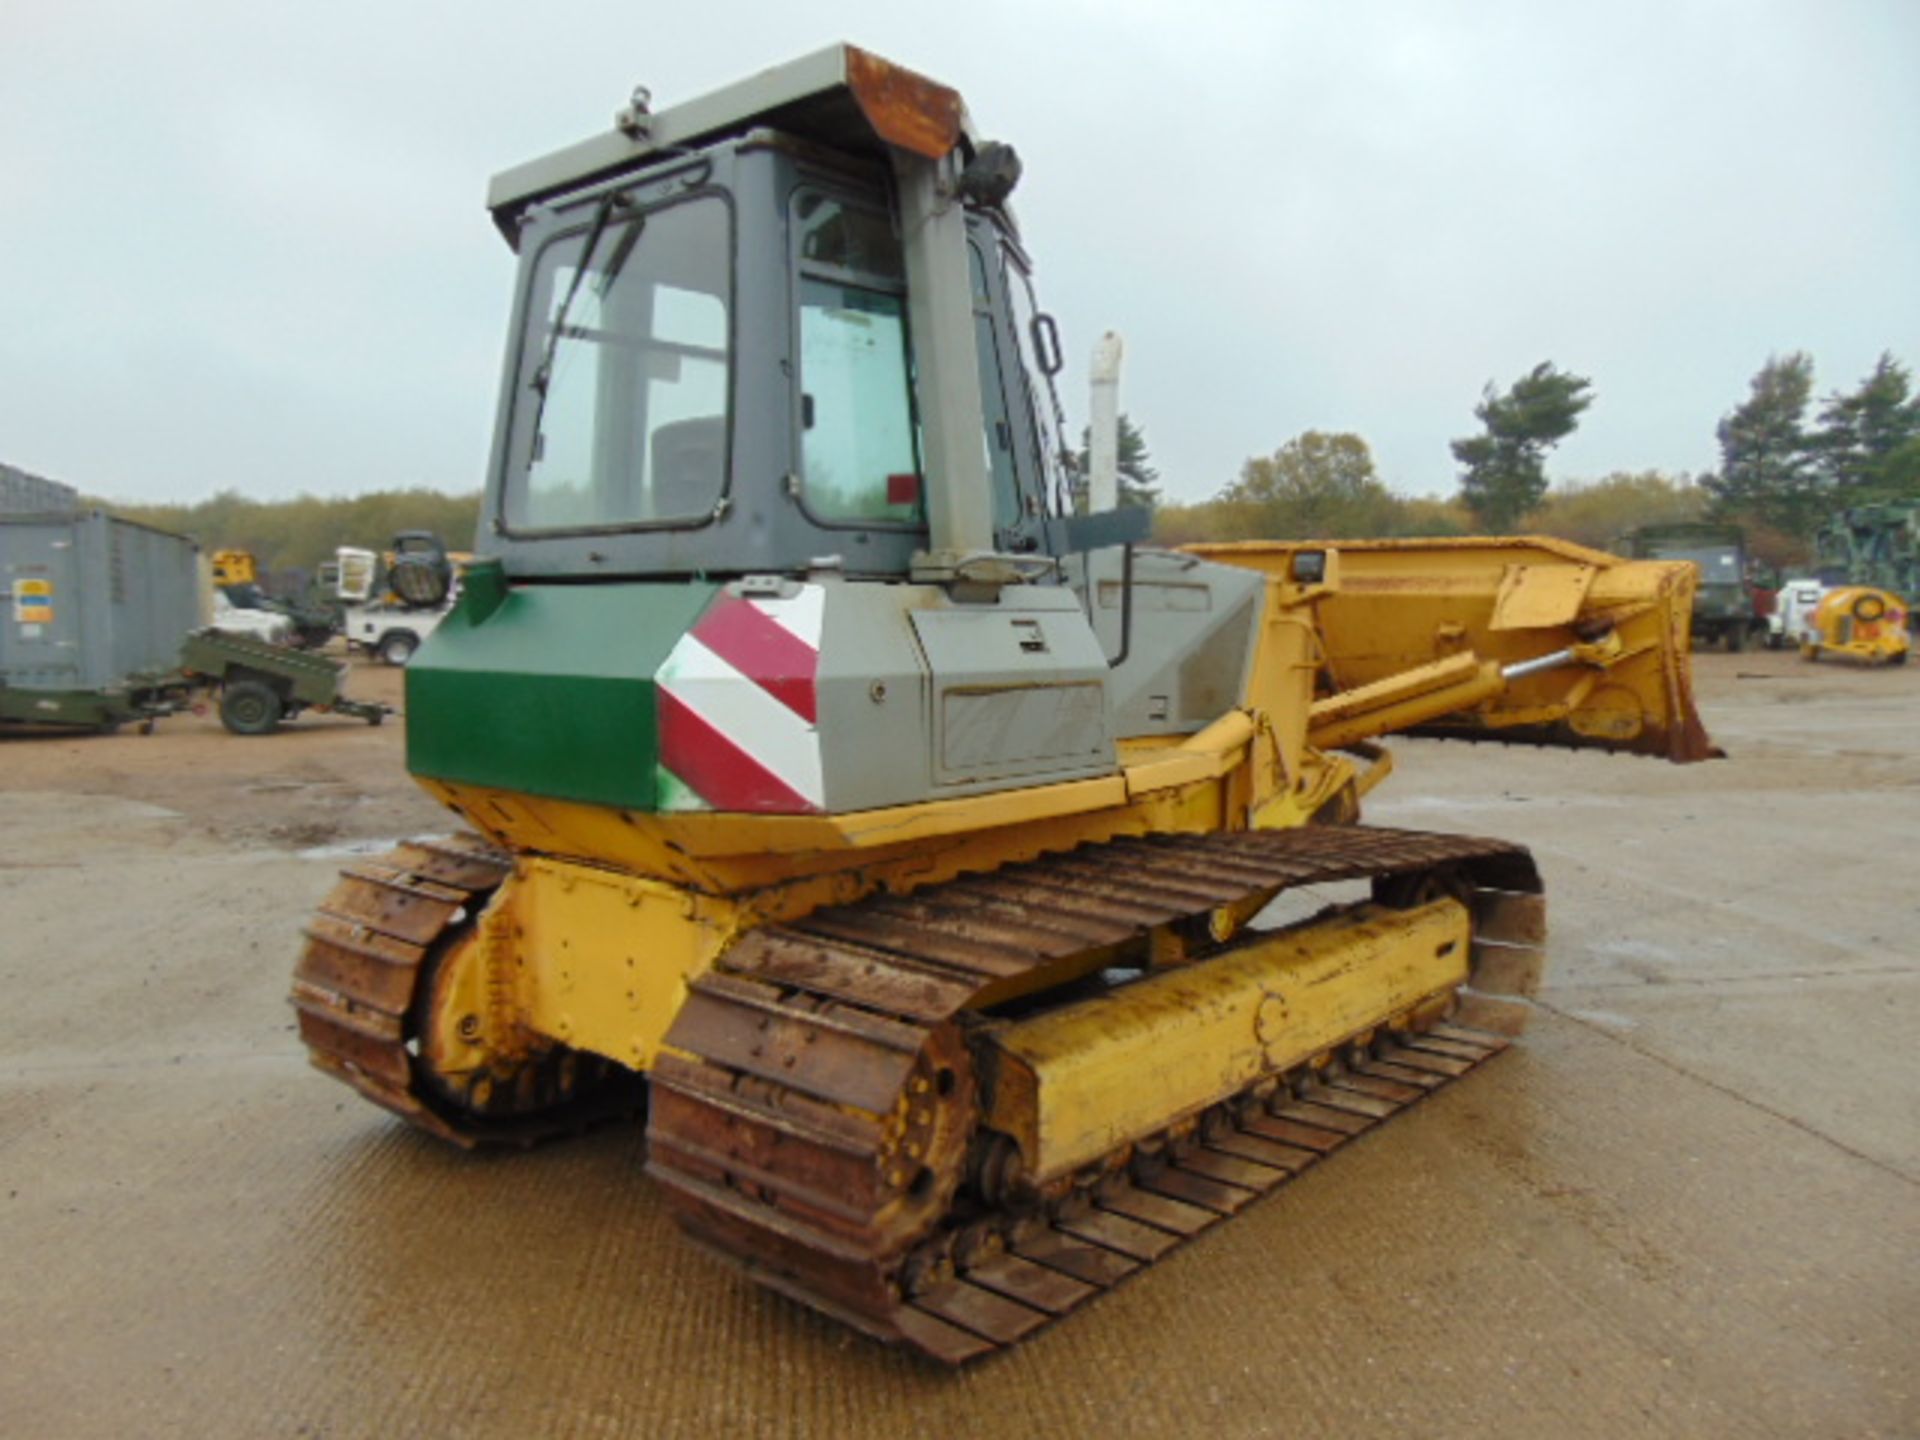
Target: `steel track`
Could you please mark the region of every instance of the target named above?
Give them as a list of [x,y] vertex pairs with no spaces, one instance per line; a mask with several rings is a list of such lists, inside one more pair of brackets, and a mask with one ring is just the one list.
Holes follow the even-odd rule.
[[[1456,1025],[1386,1036],[1256,1087],[1155,1148],[1115,1157],[1063,1193],[992,1200],[982,1194],[969,1037],[974,996],[1050,967],[1076,969],[1089,953],[1124,955],[1155,933],[1202,935],[1212,913],[1303,885],[1441,874],[1469,887],[1475,914],[1513,941],[1512,902],[1541,888],[1527,852],[1506,842],[1349,826],[1117,840],[896,896],[880,895],[746,934],[692,987],[651,1084],[648,1171],[664,1184],[684,1228],[767,1285],[876,1336],[960,1364],[1015,1342],[1095,1296],[1504,1047],[1502,1036]],[[426,1070],[414,1037],[421,989],[439,948],[471,924],[512,869],[509,855],[470,835],[410,844],[346,869],[310,924],[292,995],[313,1064],[419,1128],[460,1145],[534,1142],[637,1107],[633,1087],[617,1083],[502,1115],[467,1108]]]
[[667,1186],[684,1227],[763,1283],[878,1337],[959,1364],[1024,1338],[1505,1047],[1503,1036],[1455,1025],[1372,1039],[1368,1048],[1327,1057],[1212,1110],[1199,1134],[1174,1136],[1153,1154],[1117,1154],[1065,1194],[1000,1200],[982,1195],[967,1037],[974,995],[1095,949],[1121,951],[1157,930],[1196,934],[1214,911],[1303,885],[1443,873],[1469,886],[1476,915],[1511,913],[1514,896],[1537,897],[1541,885],[1528,853],[1506,842],[1355,827],[1122,839],[897,896],[878,896],[744,935],[692,989],[652,1078],[648,1171]]
[[511,856],[471,834],[409,843],[373,859],[346,867],[304,931],[307,942],[295,972],[291,997],[312,1064],[420,1129],[465,1148],[494,1143],[530,1145],[550,1137],[577,1132],[600,1120],[638,1114],[643,1096],[639,1077],[608,1061],[550,1046],[485,1077],[490,1104],[476,1104],[473,1088],[460,1089],[432,1074],[417,1048],[418,1010],[428,974],[441,947],[471,926],[511,869]]

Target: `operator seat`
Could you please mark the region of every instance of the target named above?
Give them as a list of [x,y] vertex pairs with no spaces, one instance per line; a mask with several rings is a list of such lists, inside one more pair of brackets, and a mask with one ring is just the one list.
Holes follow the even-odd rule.
[[720,496],[724,481],[726,453],[725,416],[695,417],[663,425],[654,431],[650,443],[649,472],[652,482],[652,519],[688,518],[708,514]]

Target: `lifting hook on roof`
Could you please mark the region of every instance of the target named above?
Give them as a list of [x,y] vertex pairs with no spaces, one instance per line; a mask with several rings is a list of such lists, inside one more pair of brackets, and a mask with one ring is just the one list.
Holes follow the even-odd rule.
[[615,113],[614,122],[616,128],[631,139],[643,142],[649,137],[652,125],[651,96],[650,89],[643,85],[636,85],[631,94],[628,104]]

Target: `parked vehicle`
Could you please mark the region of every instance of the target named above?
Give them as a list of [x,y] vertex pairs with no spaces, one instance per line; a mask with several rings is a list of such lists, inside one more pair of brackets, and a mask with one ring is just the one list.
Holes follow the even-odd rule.
[[1899,597],[1912,625],[1916,609],[1920,604],[1920,504],[1877,503],[1854,507],[1832,516],[1816,537],[1817,561],[1822,576],[1831,583],[1875,587]]
[[208,684],[219,690],[219,716],[230,733],[249,736],[269,734],[305,710],[332,711],[364,719],[377,726],[391,709],[377,703],[354,701],[340,693],[346,665],[310,652],[294,650],[209,628],[191,634],[181,647],[180,670],[193,681]]
[[437,537],[427,532],[417,531],[398,534],[385,557],[363,549],[342,546],[336,553],[336,587],[344,603],[340,627],[350,649],[371,653],[388,665],[405,666],[450,610],[459,593],[459,579],[453,558]]
[[1748,577],[1748,560],[1743,532],[1737,527],[1696,521],[1642,527],[1625,538],[1628,551],[1633,557],[1691,562],[1699,571],[1700,579],[1692,616],[1692,636],[1697,647],[1716,643],[1730,651],[1740,651],[1765,640],[1770,628]]
[[1829,588],[1819,580],[1812,578],[1792,578],[1782,581],[1777,591],[1774,609],[1768,617],[1767,647],[1777,649],[1786,646],[1798,646],[1809,629],[1814,611]]
[[235,611],[264,613],[285,618],[291,630],[284,636],[276,639],[276,629],[242,617],[221,625],[228,633],[251,634],[274,643],[295,644],[316,649],[323,646],[339,631],[339,601],[325,596],[295,601],[268,594],[264,586],[255,557],[248,549],[228,548],[213,552],[211,564],[213,584],[217,595],[227,602],[222,615]]
[[293,623],[287,616],[276,611],[244,605],[236,602],[225,589],[216,588],[212,597],[212,628],[229,635],[247,637],[268,644],[286,646],[294,641],[296,633]]

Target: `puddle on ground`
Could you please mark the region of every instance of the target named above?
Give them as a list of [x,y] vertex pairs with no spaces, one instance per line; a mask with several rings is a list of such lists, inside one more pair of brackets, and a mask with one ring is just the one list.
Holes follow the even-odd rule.
[[9,822],[18,822],[23,825],[63,822],[78,824],[147,820],[177,820],[182,812],[159,805],[107,794],[64,791],[15,790],[5,792],[0,801]]
[[296,852],[296,857],[305,860],[328,860],[359,857],[383,853],[400,845],[416,841],[446,839],[445,834],[435,834],[354,840],[308,848]]
[[1508,809],[1522,804],[1550,808],[1621,808],[1629,802],[1619,796],[1601,795],[1582,795],[1572,796],[1503,792],[1497,795],[1407,795],[1370,802],[1366,808],[1367,820],[1373,821],[1396,812],[1414,813]]
[[1616,1012],[1594,1009],[1570,1009],[1566,1013],[1572,1017],[1605,1029],[1624,1032],[1636,1029],[1638,1022],[1633,1018]]

